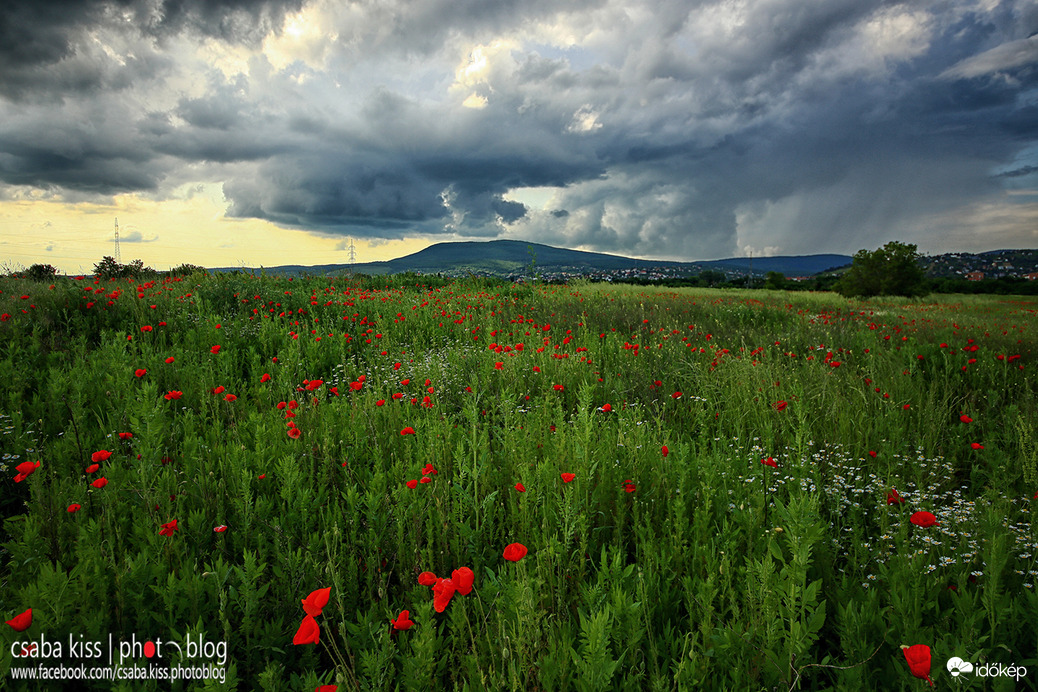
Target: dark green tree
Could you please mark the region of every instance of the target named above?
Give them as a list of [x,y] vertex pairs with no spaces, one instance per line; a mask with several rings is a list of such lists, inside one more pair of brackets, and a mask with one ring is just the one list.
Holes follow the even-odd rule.
[[98,278],[104,280],[115,278],[120,278],[124,276],[124,267],[120,264],[111,256],[104,256],[101,261],[94,265],[94,275]]
[[926,293],[926,285],[924,271],[919,263],[920,256],[916,245],[892,241],[874,251],[861,250],[854,256],[852,265],[839,280],[834,288],[844,296],[867,296],[886,295],[917,296]]
[[26,277],[35,281],[51,281],[56,277],[58,270],[50,264],[43,264],[39,263],[31,265],[26,271]]
[[780,290],[785,288],[786,278],[783,273],[774,271],[768,271],[766,277],[764,287],[768,289],[778,289]]

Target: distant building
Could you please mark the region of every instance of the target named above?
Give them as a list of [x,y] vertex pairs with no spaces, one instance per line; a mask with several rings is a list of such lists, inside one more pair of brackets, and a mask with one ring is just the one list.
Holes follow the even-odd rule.
[[973,271],[965,274],[965,278],[970,281],[980,281],[984,279],[984,273],[979,271]]
[[1026,275],[1025,273],[1024,278],[1028,280],[1038,280],[1038,272],[1032,272],[1027,274]]

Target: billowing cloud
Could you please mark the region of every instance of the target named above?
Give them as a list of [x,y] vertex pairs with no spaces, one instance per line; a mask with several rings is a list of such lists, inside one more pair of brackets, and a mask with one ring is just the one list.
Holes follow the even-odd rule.
[[[1004,219],[974,234],[1000,247],[1029,242],[1021,232],[1034,209],[1006,196],[1034,181],[1038,132],[1038,9],[1023,0],[909,0],[783,0],[630,2],[593,0],[584,2],[440,0],[341,3],[329,0],[13,0],[0,13],[0,199],[32,190],[74,201],[136,191],[161,200],[190,185],[222,185],[228,218],[265,220],[289,229],[380,240],[411,237],[511,237],[642,256],[708,258],[749,252],[850,252],[894,238],[931,243],[947,218]],[[524,190],[553,190],[548,204],[537,206]]]

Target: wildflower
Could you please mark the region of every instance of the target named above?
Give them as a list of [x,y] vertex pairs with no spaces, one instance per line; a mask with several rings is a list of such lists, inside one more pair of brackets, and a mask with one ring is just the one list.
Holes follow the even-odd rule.
[[301,431],[295,427],[291,427],[293,428],[288,429],[287,434],[290,438],[294,439],[298,439],[301,435]]
[[972,423],[973,419],[967,415],[964,414],[960,416],[960,421],[963,423]]
[[237,396],[233,394],[227,394],[224,398],[225,401],[231,402],[235,401],[237,398]]
[[217,533],[221,533],[225,532],[228,528],[228,526],[226,525],[220,525],[215,527],[214,527],[213,531]]
[[415,431],[413,427],[408,426],[408,427],[403,428],[400,432],[401,435],[416,435]]
[[875,458],[879,455],[878,454],[876,451],[870,450],[868,453],[870,457]]
[[439,613],[443,613],[456,591],[456,587],[451,579],[441,579],[436,581],[432,588],[434,596],[434,610]]
[[624,480],[623,484],[625,492],[632,493],[636,491],[636,487],[631,480]]
[[418,484],[418,480],[416,479],[411,479],[406,482],[406,486],[410,489],[414,489],[417,488]]
[[118,433],[118,435],[121,440],[123,440],[132,439],[133,435],[133,433],[129,432],[122,432]]
[[303,620],[293,638],[292,645],[314,644],[318,644],[320,633],[319,626],[313,616],[308,614]]
[[136,369],[134,373],[136,377],[140,378],[147,374],[147,370],[145,369]]
[[515,490],[521,493],[526,492],[526,489],[524,485],[520,482],[515,485]]
[[109,483],[105,477],[100,477],[91,483],[92,487],[100,489],[106,486]]
[[176,400],[180,399],[183,395],[182,391],[175,390],[171,390],[164,395],[165,400]]
[[891,488],[887,495],[887,505],[903,504],[905,500],[898,492],[895,488]]
[[663,445],[661,449],[661,452],[663,457],[667,457],[669,453],[669,449],[667,445]]
[[910,522],[918,526],[925,528],[940,524],[936,520],[936,516],[928,511],[919,511],[911,515]]
[[554,384],[553,387],[554,391],[562,391],[564,390],[564,386],[560,384]]
[[30,608],[9,620],[5,622],[17,632],[23,632],[31,626],[32,618],[32,609]]
[[305,612],[310,616],[316,617],[321,615],[324,606],[329,602],[331,587],[313,590],[307,597],[301,601]]
[[391,620],[391,623],[394,629],[402,631],[410,629],[415,623],[409,619],[409,610],[403,610],[399,615],[396,620]]
[[606,413],[607,413],[611,412],[612,408],[610,404],[606,403],[599,409]]
[[260,377],[260,382],[263,383],[268,382],[271,378],[272,377],[268,374],[270,373],[265,373]]
[[774,458],[769,456],[769,457],[760,460],[762,464],[770,467],[777,468],[777,463]]
[[564,483],[569,483],[575,479],[575,474],[565,472],[560,474],[562,479]]
[[91,458],[92,462],[98,463],[101,462],[106,461],[111,457],[111,452],[103,449],[92,453]]
[[71,503],[67,509],[68,514],[69,513],[73,513],[77,512],[81,509],[81,505],[77,503],[73,503],[72,505]]
[[161,525],[161,528],[158,535],[167,536],[172,536],[175,531],[179,530],[177,523],[177,519],[173,519],[173,520],[167,523]]
[[971,448],[974,450],[980,450],[984,449],[984,447],[981,443],[973,442],[975,443],[971,443]]
[[99,464],[94,463],[85,468],[84,473],[89,475],[98,471],[99,469]]
[[517,562],[523,558],[527,554],[528,550],[526,546],[520,543],[512,543],[505,547],[503,554],[504,559],[513,562]]
[[428,571],[424,571],[419,574],[418,580],[418,584],[425,586],[433,586],[436,582],[437,578],[435,574]]
[[782,411],[786,409],[788,405],[788,401],[780,400],[773,404],[773,407],[778,411]]
[[474,579],[474,573],[469,567],[462,567],[452,571],[451,580],[458,594],[465,596],[469,594],[472,588]]
[[175,360],[175,358],[171,356],[165,359],[165,363],[168,364],[172,364]]
[[931,665],[931,651],[929,646],[920,644],[911,646],[902,646],[903,652],[912,674],[918,678],[927,680],[933,688],[933,683],[930,677]]
[[17,475],[14,478],[14,482],[20,482],[33,473],[39,467],[41,463],[40,461],[32,462],[26,461],[16,466]]
[[216,354],[220,352],[221,346],[219,345],[215,345],[210,348],[211,353]]

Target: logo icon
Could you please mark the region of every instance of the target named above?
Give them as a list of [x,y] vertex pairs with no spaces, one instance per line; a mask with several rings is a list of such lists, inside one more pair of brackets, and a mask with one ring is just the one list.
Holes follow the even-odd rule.
[[973,673],[974,669],[973,664],[958,657],[953,657],[947,661],[946,668],[953,677],[956,677],[964,673]]

